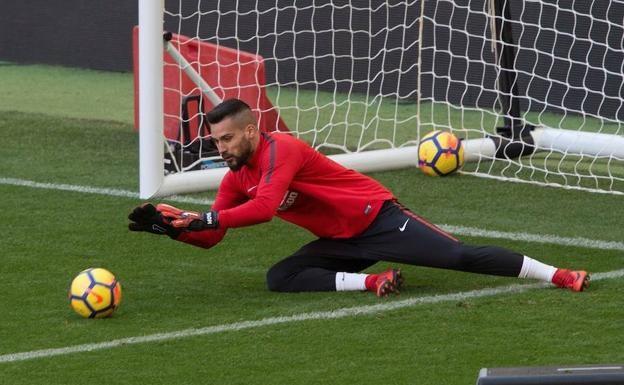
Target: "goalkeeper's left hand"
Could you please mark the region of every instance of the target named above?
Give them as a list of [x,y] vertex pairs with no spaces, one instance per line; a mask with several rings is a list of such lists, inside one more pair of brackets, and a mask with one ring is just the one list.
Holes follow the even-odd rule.
[[167,204],[158,204],[156,208],[170,225],[177,229],[185,231],[199,231],[207,229],[214,229],[218,228],[217,211],[210,211],[203,213],[191,211],[185,211]]

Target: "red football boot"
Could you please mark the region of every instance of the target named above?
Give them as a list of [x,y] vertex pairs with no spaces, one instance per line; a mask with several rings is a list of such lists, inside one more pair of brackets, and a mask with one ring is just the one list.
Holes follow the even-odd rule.
[[379,297],[383,297],[387,296],[391,293],[399,293],[399,290],[403,282],[403,278],[400,269],[389,269],[381,273],[375,274],[370,274],[366,279],[366,286],[367,290],[375,293]]
[[574,271],[566,269],[557,269],[552,279],[552,283],[561,288],[569,288],[570,290],[579,292],[582,291],[589,286],[590,276],[586,271]]

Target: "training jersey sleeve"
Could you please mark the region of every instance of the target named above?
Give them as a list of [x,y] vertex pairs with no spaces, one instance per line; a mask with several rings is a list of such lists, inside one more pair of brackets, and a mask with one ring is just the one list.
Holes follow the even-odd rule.
[[270,221],[276,213],[293,178],[303,164],[303,156],[296,146],[289,142],[279,141],[267,135],[262,154],[259,160],[260,178],[257,188],[256,196],[244,203],[235,207],[219,211],[219,226],[224,228],[248,226]]
[[[211,210],[218,211],[234,207],[240,204],[246,200],[246,196],[241,191],[238,187],[235,179],[231,172],[227,172],[221,183]],[[204,248],[209,248],[219,243],[225,235],[227,228],[221,227],[220,228],[191,232],[184,232],[180,234],[176,240],[196,246]]]

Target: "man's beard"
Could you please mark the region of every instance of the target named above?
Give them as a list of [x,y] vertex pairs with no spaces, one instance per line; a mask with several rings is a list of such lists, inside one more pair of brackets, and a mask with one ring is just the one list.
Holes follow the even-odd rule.
[[241,169],[245,165],[246,165],[250,158],[252,153],[251,149],[251,145],[252,144],[248,143],[240,156],[236,156],[230,155],[230,156],[233,161],[232,163],[226,162],[231,171],[237,171]]

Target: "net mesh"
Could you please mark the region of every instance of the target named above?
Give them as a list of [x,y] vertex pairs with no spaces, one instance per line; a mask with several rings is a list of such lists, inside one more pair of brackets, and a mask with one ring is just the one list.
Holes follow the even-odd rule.
[[[278,117],[267,120],[262,129],[289,131],[327,154],[416,145],[421,136],[435,129],[447,129],[466,139],[498,136],[497,130],[510,116],[500,101],[510,95],[501,89],[501,46],[513,46],[516,54],[512,61],[515,95],[520,109],[518,119],[532,126],[610,135],[614,141],[624,140],[624,67],[624,3],[616,1],[533,1],[509,2],[509,15],[495,17],[493,1],[331,1],[166,1],[165,29],[187,37],[189,42],[202,43],[187,58],[193,67],[207,79],[220,97],[241,97],[241,90],[254,86],[257,92],[246,100],[262,118],[268,111]],[[463,172],[486,177],[609,192],[624,192],[624,161],[621,150],[591,154],[556,139],[528,157],[504,159],[484,155],[464,166]],[[166,92],[174,94],[178,104],[182,98],[201,93],[195,84],[181,87],[187,77],[177,63],[165,62],[176,82],[165,82]],[[238,62],[215,66],[218,57],[203,63],[201,59],[208,48],[204,44],[227,48],[240,53]],[[172,127],[167,138],[180,141],[175,132],[185,120],[198,127],[198,110],[183,118],[179,108],[165,111]],[[497,46],[496,20],[510,24],[513,40]],[[236,84],[244,78],[254,80],[255,84]],[[202,132],[197,128],[192,136],[201,138]],[[186,43],[176,43],[182,52]]]

